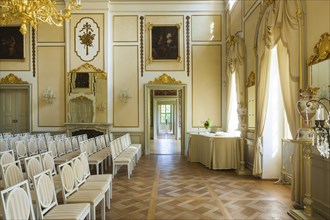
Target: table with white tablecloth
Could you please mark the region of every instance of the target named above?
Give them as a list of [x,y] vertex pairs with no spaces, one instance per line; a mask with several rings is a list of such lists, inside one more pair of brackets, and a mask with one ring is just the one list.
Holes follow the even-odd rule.
[[199,162],[211,169],[238,169],[240,161],[240,137],[234,136],[220,136],[204,133],[206,134],[190,134],[188,153],[188,161],[193,162]]

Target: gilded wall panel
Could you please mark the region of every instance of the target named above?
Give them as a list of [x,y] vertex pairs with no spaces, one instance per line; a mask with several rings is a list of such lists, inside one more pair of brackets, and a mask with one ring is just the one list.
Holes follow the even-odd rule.
[[[113,46],[113,60],[114,65],[113,68],[113,110],[113,127],[139,127],[139,86],[138,63],[138,46]],[[129,97],[125,100],[120,97],[127,95]],[[127,61],[129,61],[129,66],[127,62]]]
[[221,21],[222,19],[221,15],[196,15],[192,16],[192,29],[191,27],[192,33],[192,41],[203,42],[221,41],[222,29]]
[[[38,127],[60,127],[64,126],[65,120],[65,95],[66,91],[65,84],[65,46],[44,46],[46,47],[39,46],[37,49],[39,59],[38,60],[37,70],[38,84]],[[42,95],[44,91],[48,89],[49,87],[53,90],[56,97],[53,103],[48,103],[42,100]]]
[[221,99],[222,95],[221,88],[221,59],[222,61],[221,52],[221,45],[193,45],[192,48],[192,94],[192,127],[203,127],[202,122],[208,119],[210,119],[212,123],[212,126],[218,127],[222,127],[221,114],[222,116],[221,107]]
[[138,17],[136,16],[113,16],[113,41],[116,42],[137,42],[138,40]]
[[[88,49],[98,50],[96,56],[91,59],[93,60],[88,60],[89,63],[96,67],[100,69],[104,69],[104,14],[73,14],[70,23],[70,65],[71,69],[76,68],[88,61],[83,60],[81,55],[76,52],[76,43],[81,45],[85,50],[85,54],[88,58]],[[89,30],[90,35],[94,35],[92,39],[89,35],[89,37],[83,37],[83,32],[87,31],[81,29],[82,25],[79,23],[83,19],[87,19],[91,21],[91,25],[93,25],[93,31]],[[88,43],[85,39],[89,39]]]

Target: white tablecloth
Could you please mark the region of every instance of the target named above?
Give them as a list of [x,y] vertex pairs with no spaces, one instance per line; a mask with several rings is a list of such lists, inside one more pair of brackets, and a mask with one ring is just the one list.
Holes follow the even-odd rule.
[[239,167],[240,155],[240,137],[220,136],[201,134],[190,134],[189,146],[188,151],[188,161],[193,162],[199,162],[203,164],[207,167],[211,169],[236,169]]

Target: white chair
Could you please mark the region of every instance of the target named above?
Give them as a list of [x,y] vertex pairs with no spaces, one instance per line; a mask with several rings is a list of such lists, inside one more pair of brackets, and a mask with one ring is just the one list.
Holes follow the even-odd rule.
[[27,175],[31,188],[34,188],[33,183],[33,177],[38,174],[42,172],[43,172],[43,167],[41,162],[41,158],[40,155],[33,155],[35,156],[28,157],[24,159],[24,163],[25,165]]
[[0,142],[0,151],[2,152],[3,151],[7,151],[8,149],[8,144],[6,140],[5,139],[1,139]]
[[55,141],[49,141],[48,144],[48,150],[52,152],[52,154],[53,158],[59,157],[58,156],[57,150],[56,143]]
[[115,142],[115,140],[111,142],[110,146],[111,150],[112,162],[112,169],[113,167],[112,174],[114,178],[116,174],[121,166],[126,165],[127,167],[128,179],[130,179],[130,175],[132,174],[133,165],[133,161],[131,156],[121,155],[120,157],[120,151],[116,149]]
[[59,140],[56,140],[57,151],[58,157],[62,156],[62,155],[66,154],[64,141],[61,139],[57,139]]
[[79,149],[79,143],[77,137],[78,136],[75,136],[71,137],[73,151],[78,151]]
[[0,153],[0,166],[6,164],[10,163],[15,161],[15,158],[13,150],[9,150],[1,152]]
[[39,153],[43,153],[48,151],[45,139],[44,137],[39,137],[37,140],[38,145]]
[[7,188],[15,185],[25,180],[24,175],[22,171],[21,164],[19,160],[18,160],[11,163],[5,164],[1,166],[3,176],[4,184],[5,188]]
[[28,141],[28,150],[29,156],[37,155],[39,153],[38,148],[36,141],[36,139],[34,138],[30,138]]
[[74,158],[72,161],[72,165],[77,183],[78,187],[78,190],[101,190],[104,192],[108,209],[110,209],[110,201],[111,191],[110,184],[109,184],[106,182],[86,182],[83,165],[81,160],[79,155],[79,157]]
[[28,153],[25,141],[23,140],[19,141],[17,141],[16,144],[15,149],[16,147],[16,155],[18,160],[21,160],[28,156]]
[[91,219],[96,219],[96,206],[101,203],[101,213],[102,219],[105,219],[105,197],[103,191],[99,190],[90,190],[92,191],[84,190],[78,191],[78,187],[77,183],[75,179],[74,171],[71,166],[71,161],[68,162],[60,165],[59,166],[59,170],[61,178],[62,189],[63,200],[64,198],[64,203],[88,203],[92,206],[90,206]]
[[43,170],[50,170],[53,176],[53,180],[55,185],[55,188],[57,193],[61,191],[61,182],[60,175],[57,174],[55,165],[51,150],[47,152],[41,154],[41,161],[43,166]]
[[38,215],[42,219],[90,219],[90,203],[65,204],[59,205],[57,199],[55,190],[52,178],[51,170],[46,170],[35,176],[33,182],[36,187],[37,203]]
[[35,219],[35,217],[33,207],[31,200],[31,195],[29,187],[28,182],[29,181],[25,180],[8,188],[1,191],[1,200],[2,210],[4,211],[4,215],[3,218],[6,219]]

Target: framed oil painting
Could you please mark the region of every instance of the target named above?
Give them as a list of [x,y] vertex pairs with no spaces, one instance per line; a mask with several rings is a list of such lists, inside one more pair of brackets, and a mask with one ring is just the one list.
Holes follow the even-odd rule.
[[0,27],[0,59],[24,59],[24,37],[19,30],[21,28],[18,26],[8,26],[4,27]]
[[180,25],[161,25],[157,26],[155,25],[151,25],[149,26],[150,34],[150,50],[149,54],[150,54],[149,60],[150,62],[155,61],[163,61],[161,60],[168,61],[179,61],[181,60],[179,48],[180,48],[179,41],[179,33]]

